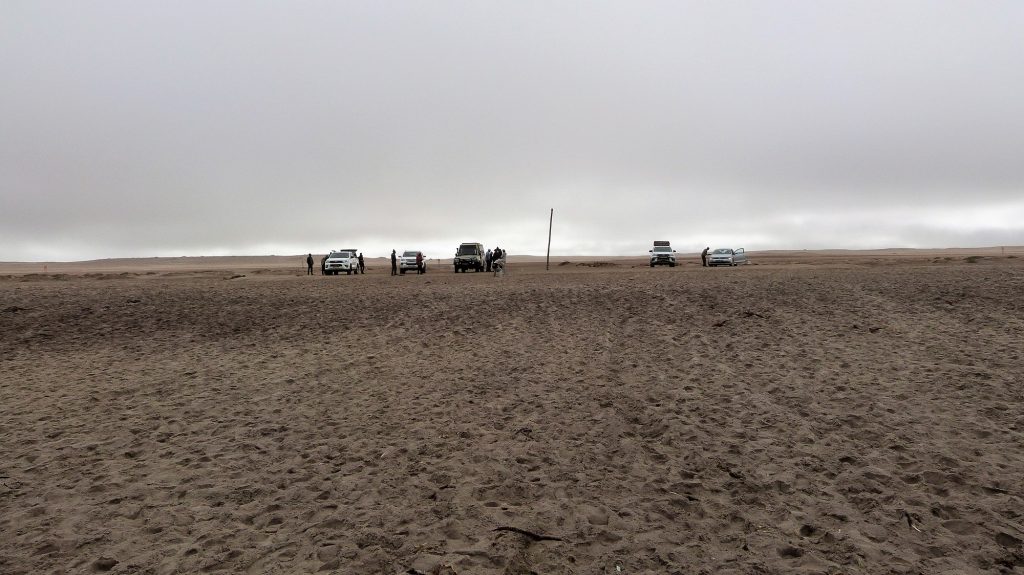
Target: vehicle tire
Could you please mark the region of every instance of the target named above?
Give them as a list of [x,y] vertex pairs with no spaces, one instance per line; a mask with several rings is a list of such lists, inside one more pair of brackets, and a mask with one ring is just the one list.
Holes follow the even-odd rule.
[[650,263],[650,267],[653,268],[655,267],[655,264],[654,263]]
[[400,275],[405,275],[406,271],[405,269],[400,269],[399,271]]

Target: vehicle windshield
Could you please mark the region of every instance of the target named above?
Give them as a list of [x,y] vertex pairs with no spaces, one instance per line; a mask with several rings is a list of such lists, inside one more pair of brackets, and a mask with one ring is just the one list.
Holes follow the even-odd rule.
[[476,246],[472,245],[464,245],[459,248],[457,255],[478,255],[478,250]]
[[654,252],[671,252],[671,247],[661,246],[655,246],[653,249]]
[[713,250],[713,254],[731,254],[732,250],[730,249],[721,248]]
[[332,258],[347,258],[354,257],[353,253],[348,251],[342,251],[338,252],[332,252],[329,257]]
[[416,251],[407,251],[403,252],[402,257],[416,257],[417,253]]

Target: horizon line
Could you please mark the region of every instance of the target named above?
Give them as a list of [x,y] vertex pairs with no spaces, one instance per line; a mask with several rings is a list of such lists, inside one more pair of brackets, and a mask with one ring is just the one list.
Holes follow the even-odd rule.
[[[802,248],[746,250],[750,254],[834,252],[910,252],[976,250],[1024,251],[1024,245],[989,245],[991,246],[953,247],[896,247],[874,248]],[[242,254],[220,255],[157,255],[110,257],[75,260],[1,260],[0,264],[62,264],[104,262],[121,260],[170,259],[235,258],[281,258],[304,257],[307,253],[295,254]],[[620,258],[645,258],[647,253],[625,254],[578,253],[576,254],[551,254],[550,258],[598,258],[603,257]],[[546,258],[546,254],[521,253],[517,254],[509,254],[509,257],[525,257]],[[700,255],[699,251],[680,251],[675,253]],[[370,259],[386,259],[388,255],[382,256],[366,256]],[[429,257],[427,259],[446,259],[452,256],[444,256],[443,258]]]

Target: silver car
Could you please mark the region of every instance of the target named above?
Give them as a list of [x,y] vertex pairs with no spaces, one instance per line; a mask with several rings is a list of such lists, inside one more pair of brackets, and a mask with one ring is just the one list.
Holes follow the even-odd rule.
[[711,252],[708,262],[708,267],[714,267],[723,265],[730,266],[735,266],[750,263],[743,248],[734,249],[726,248],[719,248]]

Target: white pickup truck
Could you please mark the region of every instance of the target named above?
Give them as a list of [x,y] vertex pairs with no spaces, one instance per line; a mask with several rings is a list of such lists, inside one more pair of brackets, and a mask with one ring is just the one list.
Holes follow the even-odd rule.
[[354,273],[359,274],[358,255],[358,250],[352,249],[332,250],[324,262],[323,270],[325,275],[336,275],[340,272],[344,272],[348,275]]

